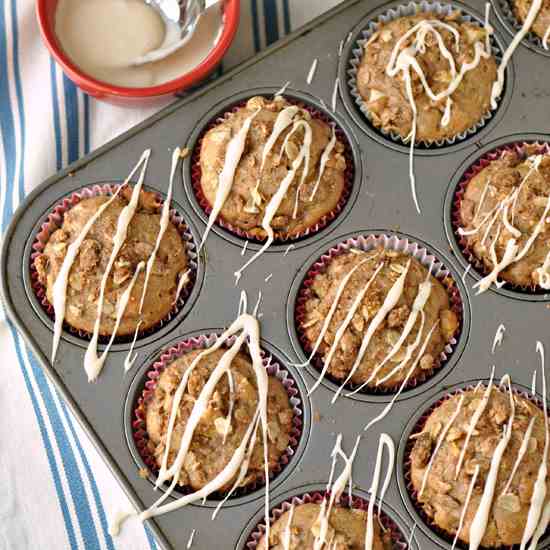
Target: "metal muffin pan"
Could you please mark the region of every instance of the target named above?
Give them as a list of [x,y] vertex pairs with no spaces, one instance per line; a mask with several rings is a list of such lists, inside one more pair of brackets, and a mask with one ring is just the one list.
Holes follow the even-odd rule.
[[[246,289],[251,304],[262,290],[262,338],[265,346],[290,370],[290,363],[303,360],[292,323],[292,304],[303,273],[323,251],[353,235],[378,232],[403,234],[424,245],[451,271],[461,291],[465,313],[462,337],[450,360],[434,377],[402,396],[388,416],[365,433],[362,427],[385,407],[386,396],[343,397],[330,406],[333,389],[325,383],[305,402],[304,415],[307,419],[300,450],[273,485],[271,493],[273,507],[288,495],[302,493],[304,486],[325,486],[330,466],[328,457],[337,433],[343,433],[345,449],[350,449],[358,432],[364,435],[353,471],[357,491],[369,491],[380,433],[387,432],[398,445],[409,420],[444,389],[487,375],[491,364],[497,365],[497,376],[509,372],[515,383],[528,387],[538,361],[534,347],[537,338],[548,344],[549,295],[523,300],[492,290],[478,297],[470,290],[476,273],[469,274],[461,284],[465,264],[449,230],[448,194],[464,170],[492,144],[529,138],[550,139],[547,131],[549,120],[546,92],[550,83],[545,57],[522,45],[516,52],[507,74],[506,93],[497,112],[482,130],[459,144],[416,152],[415,165],[422,215],[416,215],[409,188],[407,149],[366,131],[366,120],[349,100],[345,75],[353,39],[347,42],[338,58],[339,42],[357,33],[373,15],[405,2],[349,0],[223,77],[173,105],[36,187],[17,211],[3,241],[0,277],[5,308],[136,507],[143,509],[159,497],[149,480],[139,477],[138,466],[126,439],[126,406],[144,369],[167,347],[190,334],[206,334],[227,325],[236,317],[240,289]],[[330,225],[311,237],[300,239],[285,257],[286,243],[274,246],[244,274],[237,289],[232,273],[256,250],[252,243],[244,258],[240,254],[244,241],[218,228],[212,231],[199,261],[198,278],[187,308],[159,331],[138,341],[139,360],[127,376],[122,369],[129,344],[115,345],[96,384],[88,384],[83,368],[84,346],[72,334],[63,338],[55,366],[49,363],[52,336],[51,325],[43,319],[28,289],[29,247],[41,219],[62,197],[96,182],[114,182],[124,178],[146,148],[153,147],[146,184],[161,193],[167,192],[171,150],[177,145],[188,146],[224,104],[262,92],[272,93],[290,80],[288,95],[310,102],[321,112],[330,104],[336,76],[340,75],[341,88],[335,115],[329,112],[349,138],[355,163],[354,189],[344,210]],[[148,522],[162,549],[185,548],[192,530],[196,529],[194,549],[241,548],[263,509],[263,490],[229,503],[212,522],[212,505],[193,505]],[[174,204],[196,239],[205,230],[204,216],[189,194],[189,157],[174,188]],[[416,518],[409,511],[408,498],[399,482],[399,463],[385,500],[385,511],[408,535]],[[451,548],[423,525],[415,531],[412,547],[418,549]],[[310,386],[315,382],[312,370],[292,369],[299,387]],[[498,323],[506,324],[504,343],[492,357],[490,350]],[[476,0],[452,3],[482,19],[483,4]],[[511,40],[504,26],[493,16],[496,40],[505,45]],[[305,82],[313,58],[318,58],[317,73],[311,86]],[[539,547],[548,548],[548,537]]]

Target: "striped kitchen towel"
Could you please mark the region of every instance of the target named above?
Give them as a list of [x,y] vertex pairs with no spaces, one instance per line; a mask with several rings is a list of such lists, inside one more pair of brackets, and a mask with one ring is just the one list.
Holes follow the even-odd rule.
[[[125,507],[126,498],[57,393],[49,383],[36,360],[13,326],[3,318],[0,304],[0,346],[3,368],[0,390],[0,550],[121,549],[135,550],[157,548],[151,534],[135,522],[127,525],[118,539],[112,539],[107,532],[107,511]],[[42,44],[35,16],[33,0],[0,0],[0,212],[2,233],[7,226],[15,209],[29,191],[50,175],[138,123],[154,112],[150,109],[122,109],[98,102],[84,95],[63,74]],[[232,67],[298,26],[336,4],[339,0],[242,0],[242,21],[236,40],[222,65],[226,69]],[[193,547],[202,548],[198,532]]]

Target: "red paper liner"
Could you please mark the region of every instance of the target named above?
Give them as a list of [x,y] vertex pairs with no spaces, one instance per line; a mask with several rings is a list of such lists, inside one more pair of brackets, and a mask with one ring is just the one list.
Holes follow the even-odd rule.
[[[380,234],[364,236],[349,239],[333,247],[326,252],[311,266],[306,275],[297,294],[294,318],[299,340],[303,351],[309,357],[314,345],[307,337],[303,325],[305,313],[305,304],[313,295],[311,288],[315,277],[326,270],[330,262],[336,257],[348,251],[350,247],[369,250],[380,244],[384,244],[385,248],[404,251],[419,260],[425,267],[430,268],[432,257],[437,261],[434,265],[435,276],[445,287],[450,300],[451,308],[457,316],[459,323],[459,328],[431,369],[427,370],[422,370],[415,376],[410,378],[402,391],[407,391],[420,385],[429,379],[445,365],[458,341],[462,330],[463,310],[462,300],[459,289],[450,273],[437,258],[422,246],[407,239],[400,239],[394,236]],[[368,395],[390,394],[395,393],[402,382],[398,382],[392,386],[365,387],[357,393]],[[319,351],[310,362],[320,374],[323,367],[323,360]],[[334,377],[327,373],[325,378],[340,386],[343,381]],[[360,384],[349,383],[344,387],[349,391],[355,390]],[[423,262],[419,257],[424,257],[428,263]]]
[[[410,498],[417,512],[427,526],[442,539],[452,544],[455,536],[450,534],[436,525],[425,512],[418,498],[417,492],[412,484],[411,473],[411,453],[414,446],[414,441],[410,436],[421,432],[430,416],[438,407],[451,398],[464,392],[475,389],[475,385],[471,384],[454,391],[435,401],[424,413],[412,429],[405,447],[404,455],[403,472],[406,487]],[[543,411],[542,402],[536,397],[512,385],[512,390],[515,395],[526,399],[533,403]],[[479,547],[494,550],[520,550],[520,544],[510,546],[508,545],[502,545],[498,547]],[[467,544],[458,539],[456,546],[457,549],[468,550]],[[480,387],[487,388],[486,383]]]
[[[312,503],[317,504],[321,504],[323,500],[330,497],[330,491],[321,492],[316,491],[293,496],[289,498],[270,511],[270,523],[272,524],[282,516],[285,512],[289,510],[292,504],[296,506]],[[382,508],[380,512],[380,522],[385,531],[389,530],[391,534],[392,548],[395,550],[409,550],[409,545],[404,535],[394,521],[386,514]],[[338,504],[343,507],[367,511],[368,507],[368,501],[356,495],[352,494],[351,503],[348,494],[341,496]],[[244,546],[249,550],[255,550],[258,546],[265,533],[265,519],[258,524],[250,534]],[[378,514],[375,511],[375,521]]]
[[[156,475],[159,469],[154,457],[150,452],[147,445],[149,441],[145,423],[147,402],[152,398],[158,379],[166,367],[178,358],[193,350],[210,348],[218,338],[219,334],[209,334],[190,338],[182,341],[166,350],[144,375],[146,379],[142,392],[135,405],[132,423],[132,432],[135,443],[140,455],[150,472]],[[270,480],[274,479],[289,463],[299,444],[303,429],[303,408],[302,399],[295,381],[290,372],[280,364],[274,356],[262,349],[261,353],[264,366],[270,376],[274,376],[281,381],[287,392],[288,397],[294,413],[289,445],[280,458],[278,464],[270,473]],[[264,480],[259,480],[244,487],[238,488],[232,495],[229,500],[250,494],[263,486]],[[173,492],[182,495],[188,494],[194,491],[189,487],[176,486]],[[217,492],[209,496],[207,500],[219,500],[226,495],[222,492]],[[234,341],[236,337],[230,337],[226,343],[229,347]]]
[[[52,233],[62,226],[64,214],[82,200],[102,195],[111,196],[121,184],[97,184],[90,187],[85,187],[65,198],[53,208],[35,236],[30,257],[30,270],[31,286],[35,295],[43,310],[54,323],[55,317],[53,306],[48,300],[45,287],[39,280],[35,265],[35,258],[42,253]],[[142,338],[156,332],[172,319],[184,306],[196,281],[197,271],[197,260],[196,247],[193,237],[181,216],[176,210],[172,209],[170,213],[170,220],[176,227],[185,246],[188,262],[189,280],[184,286],[176,303],[166,318],[160,321],[154,326],[138,332],[138,339]],[[65,321],[63,325],[64,330],[83,339],[90,340],[92,336],[89,332],[74,328]],[[133,341],[133,334],[116,337],[114,343],[127,343]],[[111,338],[106,336],[99,336],[99,343],[107,343]],[[158,199],[162,204],[162,197],[158,193]]]
[[[463,199],[467,186],[471,180],[494,161],[499,160],[507,152],[516,152],[522,157],[528,158],[524,147],[533,146],[537,147],[536,154],[550,154],[550,143],[546,143],[537,141],[522,141],[508,144],[497,148],[485,154],[481,157],[467,169],[457,186],[453,198],[451,216],[451,222],[456,241],[461,251],[463,256],[476,272],[483,277],[489,274],[490,272],[482,261],[474,253],[468,245],[468,238],[459,234],[458,229],[462,226],[460,212],[461,203]],[[526,294],[537,295],[547,294],[549,290],[544,290],[537,285],[530,287],[519,285],[506,281],[502,288],[509,290]]]
[[[300,232],[292,233],[275,232],[275,243],[281,243],[298,240],[315,234],[330,224],[339,215],[346,205],[350,197],[353,185],[353,180],[355,172],[353,155],[350,143],[342,129],[327,114],[310,104],[305,102],[292,99],[291,104],[306,110],[315,118],[329,124],[334,124],[336,137],[344,146],[344,156],[346,160],[346,167],[344,175],[345,183],[341,196],[334,210],[324,216],[314,225]],[[202,173],[200,163],[200,153],[203,139],[208,131],[226,119],[241,108],[246,106],[246,100],[229,107],[224,114],[218,115],[209,122],[199,136],[196,143],[191,156],[191,185],[197,201],[207,217],[213,209],[202,191],[201,182]],[[262,243],[266,240],[261,238],[232,224],[223,218],[221,213],[216,220],[217,225],[239,237],[257,243]]]

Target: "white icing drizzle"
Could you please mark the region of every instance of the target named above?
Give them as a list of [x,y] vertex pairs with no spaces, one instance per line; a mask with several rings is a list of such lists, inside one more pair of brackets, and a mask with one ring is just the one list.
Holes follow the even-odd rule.
[[265,278],[264,281],[264,282],[268,282],[272,279],[273,275],[273,273],[268,274]]
[[[414,149],[416,141],[418,113],[413,91],[411,70],[415,71],[419,78],[424,90],[432,101],[437,102],[447,98],[444,114],[441,121],[443,128],[450,123],[452,101],[451,96],[461,83],[465,75],[476,68],[479,64],[482,58],[488,58],[491,54],[483,43],[477,41],[474,46],[474,59],[470,62],[463,64],[458,72],[452,55],[447,48],[441,35],[437,28],[444,29],[452,33],[455,39],[455,47],[458,52],[460,36],[455,28],[441,21],[434,19],[419,22],[400,38],[395,45],[391,53],[389,62],[386,68],[386,74],[391,77],[395,77],[401,72],[403,76],[407,96],[413,116],[411,132],[406,138],[410,141],[409,164],[409,176],[413,200],[418,213],[421,213],[416,191],[416,180],[414,172]],[[416,58],[417,54],[426,52],[426,37],[431,32],[435,38],[441,54],[448,62],[452,78],[447,88],[438,94],[434,93],[428,83],[425,75],[421,66]],[[406,48],[401,48],[412,35],[416,35],[413,44]],[[486,29],[488,34],[491,29]]]
[[331,99],[331,109],[334,113],[336,110],[336,106],[337,102],[339,85],[340,81],[339,77],[338,76],[335,80]]
[[[455,480],[458,478],[469,442],[482,415],[488,403],[493,386],[495,368],[493,365],[491,372],[490,379],[483,396],[478,405],[470,421],[466,435],[455,471]],[[476,387],[476,392],[478,391]]]
[[244,270],[265,252],[274,241],[274,232],[271,226],[271,222],[295,177],[297,172],[303,163],[305,164],[302,174],[302,183],[307,175],[312,137],[312,133],[310,125],[304,120],[299,120],[294,123],[292,131],[286,137],[286,139],[299,128],[303,128],[304,132],[303,142],[297,157],[293,160],[292,167],[280,184],[276,192],[266,206],[262,222],[262,226],[268,237],[263,245],[239,270],[235,272],[236,281],[238,282]]
[[430,460],[424,473],[420,491],[418,492],[421,497],[425,489],[429,474],[432,468],[435,459],[440,448],[443,443],[448,432],[456,419],[462,408],[465,396],[466,395],[462,394],[459,400],[455,410],[439,436],[434,450],[430,458]]
[[[365,383],[366,384],[370,383],[387,362],[392,359],[401,348],[414,326],[419,315],[423,310],[431,294],[432,284],[430,280],[430,272],[428,272],[426,280],[419,285],[418,292],[409,315],[399,338],[390,351],[378,365],[377,364]],[[389,376],[383,377],[383,381],[392,376],[400,369],[393,369]],[[404,362],[399,365],[404,366]],[[418,330],[421,332],[422,328]]]
[[533,489],[526,525],[523,534],[520,546],[520,550],[524,550],[528,542],[534,534],[540,521],[547,492],[546,480],[547,476],[547,467],[548,453],[550,442],[550,437],[548,425],[546,380],[545,369],[545,356],[543,344],[538,340],[536,344],[536,349],[539,354],[541,359],[541,370],[543,393],[543,404],[545,431],[545,442],[543,454]]
[[407,540],[407,543],[406,550],[411,550],[412,548],[412,543],[414,536],[415,531],[417,527],[417,523],[415,521],[410,532],[410,534]]
[[537,371],[535,369],[533,372],[531,386],[531,392],[532,396],[534,396],[536,392],[536,391]]
[[533,0],[530,8],[522,26],[509,45],[503,55],[502,60],[498,68],[497,75],[497,79],[493,85],[491,96],[491,103],[494,110],[497,106],[497,98],[501,95],[504,84],[505,70],[513,54],[523,39],[528,33],[536,18],[542,6],[542,0]]
[[529,546],[528,550],[536,550],[538,543],[540,539],[545,533],[550,522],[550,502],[547,502],[544,507],[542,512],[540,521],[534,533]]
[[466,278],[471,269],[471,264],[468,264],[466,268],[463,273],[461,278],[463,283],[466,284]]
[[[354,299],[353,303],[346,316],[338,328],[334,340],[324,361],[323,368],[318,379],[308,392],[310,396],[317,388],[326,374],[332,360],[333,356],[337,349],[340,341],[344,334],[356,311],[359,307],[367,291],[383,266],[382,263],[378,265],[373,274]],[[328,316],[322,330],[323,336],[320,335],[306,364],[312,359],[318,348],[330,323]],[[338,290],[336,298],[331,307],[330,317],[334,313],[333,308],[335,309],[346,284],[349,278],[343,280]],[[354,270],[365,262],[361,262],[348,274],[350,278]]]
[[363,338],[357,355],[353,365],[344,381],[335,393],[332,403],[338,398],[341,392],[351,379],[360,365],[372,337],[390,311],[396,306],[403,292],[406,278],[411,264],[411,259],[409,259],[405,268],[395,282],[386,296],[382,305],[370,323]]
[[196,533],[196,529],[193,529],[191,533],[186,547],[187,549],[188,550],[192,547],[194,539]]
[[[263,365],[260,348],[260,328],[257,319],[244,311],[216,341],[212,346],[202,351],[185,371],[173,398],[166,438],[166,446],[156,484],[158,486],[168,479],[172,478],[171,485],[151,507],[136,515],[142,521],[172,511],[205,498],[210,494],[224,486],[236,475],[241,479],[243,462],[247,457],[247,448],[256,432],[256,427],[261,426],[264,455],[264,470],[266,489],[265,496],[266,536],[269,540],[269,474],[268,451],[267,414],[268,375]],[[178,481],[181,468],[187,455],[193,434],[206,408],[218,382],[228,371],[232,361],[245,341],[247,341],[258,388],[258,404],[253,420],[249,425],[239,446],[228,463],[217,476],[199,490],[162,505],[171,494]],[[223,355],[207,380],[195,402],[186,424],[174,462],[167,469],[167,457],[171,447],[171,438],[175,419],[190,374],[200,360],[217,350],[233,336],[240,332],[235,341]],[[112,525],[117,532],[121,522],[134,513],[116,516]],[[242,293],[240,304],[245,307],[246,298]]]
[[246,240],[245,241],[240,254],[242,255],[240,256],[244,256],[246,252],[249,242],[250,241]]
[[512,482],[517,469],[527,450],[536,417],[532,417],[529,424],[527,429],[523,437],[521,445],[515,462],[511,472],[508,480],[502,492],[503,495],[507,493]]
[[287,81],[276,93],[275,91],[274,97],[282,96],[286,91],[289,86],[290,86],[291,82],[289,81]]
[[549,26],[546,31],[543,38],[542,42],[544,49],[548,50],[549,48],[548,41],[549,43],[550,37],[550,26]]
[[137,208],[142,187],[151,150],[147,150],[144,154],[144,163],[137,182],[134,188],[129,202],[121,211],[118,219],[116,231],[113,237],[113,248],[100,284],[100,287],[97,310],[97,314],[91,339],[87,348],[84,359],[84,367],[90,381],[94,381],[100,373],[106,358],[106,353],[104,352],[101,357],[97,357],[97,347],[105,292],[108,279],[115,261],[126,239],[128,228],[131,221]]
[[496,350],[497,346],[501,346],[502,344],[504,332],[506,331],[506,328],[504,324],[500,324],[498,327],[496,332],[494,338],[491,350],[491,354],[494,355]]
[[380,480],[381,470],[381,464],[384,447],[386,447],[388,454],[388,464],[386,474],[380,494],[378,508],[378,516],[380,516],[380,511],[381,503],[384,497],[390,482],[393,471],[395,460],[395,446],[393,441],[388,434],[382,432],[379,442],[373,480],[369,491],[370,495],[367,514],[367,523],[365,535],[365,550],[373,550],[374,546],[374,526],[373,513]]
[[206,240],[208,234],[219,214],[230,192],[234,179],[236,170],[244,151],[247,136],[252,122],[261,109],[259,108],[245,120],[242,127],[231,139],[227,147],[223,168],[219,175],[218,184],[214,204],[208,220],[206,228],[198,250],[201,250]]
[[472,496],[473,490],[479,474],[480,468],[478,463],[475,468],[474,473],[470,482],[466,497],[463,508],[461,514],[458,527],[452,545],[451,550],[454,550],[458,541],[458,538],[463,527],[464,522],[468,507]]
[[490,2],[486,2],[485,7],[485,16],[484,25],[486,32],[486,50],[489,54],[491,51],[491,45],[490,38],[494,33],[494,29],[489,20],[490,20],[491,6]]
[[52,303],[55,315],[54,330],[51,359],[52,365],[55,361],[56,355],[61,335],[63,323],[65,315],[66,301],[66,295],[68,283],[68,277],[72,266],[79,252],[81,246],[87,235],[94,224],[97,220],[116,198],[121,190],[130,180],[139,168],[143,165],[142,172],[145,171],[151,151],[146,149],[140,159],[122,185],[118,187],[112,197],[100,207],[94,215],[90,218],[74,241],[68,246],[66,254],[60,270],[53,286],[53,294]]
[[340,433],[336,441],[334,448],[331,455],[335,461],[338,456],[344,460],[344,468],[332,485],[330,492],[330,496],[328,500],[323,500],[318,520],[319,522],[319,532],[314,541],[314,550],[320,550],[327,541],[327,536],[329,525],[329,520],[334,503],[338,501],[343,493],[352,474],[352,466],[360,441],[360,436],[357,437],[355,445],[349,457],[344,453],[341,447],[341,441],[342,437]]
[[371,427],[384,418],[388,414],[399,397],[407,384],[418,363],[425,352],[428,344],[434,331],[438,324],[437,321],[433,326],[423,342],[421,349],[401,385],[399,389],[394,395],[391,401],[386,406],[378,416],[374,418],[364,427],[364,431],[366,431]]
[[140,325],[143,323],[139,319],[130,348],[124,362],[124,369],[126,373],[131,369],[135,362],[138,356],[137,352],[132,358],[132,354],[136,343]]
[[288,519],[285,528],[283,535],[283,550],[290,550],[291,536],[291,528],[294,512],[295,507],[292,501],[289,511]]
[[293,244],[289,244],[284,253],[283,256],[287,256],[290,251],[294,248],[295,248],[295,245]]
[[311,194],[309,198],[310,203],[313,200],[316,194],[326,167],[326,165],[330,157],[330,155],[336,143],[336,137],[334,125],[332,125],[332,133],[331,138],[324,150],[321,156],[319,169],[318,176]]
[[189,280],[190,278],[190,269],[187,269],[184,273],[180,275],[178,282],[178,284],[175,297],[173,304],[176,304],[183,289]]
[[498,473],[502,457],[507,447],[512,435],[512,427],[515,416],[515,404],[512,390],[509,378],[508,379],[508,388],[510,400],[510,407],[511,411],[509,419],[504,431],[503,435],[495,449],[492,457],[491,464],[477,511],[472,521],[469,532],[469,550],[477,550],[485,533],[492,504],[497,481]]
[[344,39],[342,39],[339,44],[338,49],[338,57],[341,57],[343,51],[344,43]]
[[315,58],[312,63],[307,76],[306,83],[310,86],[312,82],[316,73],[318,63],[318,59],[316,58]]

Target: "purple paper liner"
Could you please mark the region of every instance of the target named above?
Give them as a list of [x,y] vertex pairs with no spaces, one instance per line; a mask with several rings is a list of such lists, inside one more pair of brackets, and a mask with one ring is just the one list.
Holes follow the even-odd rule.
[[[311,285],[318,274],[323,273],[334,258],[346,252],[351,248],[358,248],[366,251],[381,245],[388,249],[403,251],[416,258],[423,265],[429,269],[433,259],[435,261],[432,273],[446,289],[449,297],[451,308],[458,318],[459,327],[431,369],[423,370],[409,380],[403,391],[419,386],[443,368],[453,351],[460,337],[464,312],[460,292],[451,274],[436,257],[421,245],[407,239],[383,234],[352,238],[338,244],[327,251],[310,267],[301,285],[297,295],[295,310],[295,323],[300,343],[304,352],[308,357],[313,348],[313,343],[308,340],[303,323],[305,312],[305,304],[312,295]],[[359,393],[368,395],[393,394],[402,382],[398,382],[392,386],[365,387]],[[323,360],[321,354],[317,353],[310,362],[319,373],[323,370]],[[340,386],[342,381],[326,373],[325,378]],[[360,385],[349,383],[345,388],[351,392]]]
[[[468,245],[468,238],[459,234],[458,230],[462,226],[460,208],[467,186],[471,180],[494,161],[501,159],[504,154],[513,152],[517,153],[523,158],[527,158],[526,147],[535,148],[534,154],[550,154],[550,143],[534,141],[517,141],[497,148],[485,154],[474,162],[465,172],[456,188],[452,203],[451,222],[456,241],[464,257],[476,272],[482,276],[488,275],[490,271],[486,267],[482,260],[477,257]],[[502,288],[521,293],[539,295],[548,293],[548,291],[536,286],[527,287],[506,281]]]
[[[411,501],[419,515],[427,527],[442,539],[452,545],[454,538],[455,537],[436,525],[425,512],[418,498],[417,492],[413,485],[411,477],[411,453],[414,446],[414,440],[410,438],[410,435],[419,433],[423,430],[426,423],[432,413],[447,400],[466,391],[474,390],[476,385],[470,384],[449,393],[431,404],[412,429],[407,442],[405,446],[403,468],[403,474],[405,481],[405,485]],[[512,390],[515,395],[526,399],[533,403],[542,410],[543,406],[541,400],[527,392],[512,385]],[[486,547],[482,546],[479,548],[487,548],[493,550],[520,550],[520,544],[514,545],[503,545],[496,547]],[[457,549],[468,550],[468,545],[459,538],[456,545]],[[486,388],[486,383],[480,387]]]
[[[90,187],[85,187],[63,199],[52,209],[36,234],[33,242],[29,268],[30,272],[31,286],[38,301],[43,310],[54,323],[55,317],[53,306],[48,300],[45,287],[39,280],[35,265],[35,260],[43,251],[52,233],[62,226],[64,214],[83,200],[102,195],[111,196],[121,184],[96,184]],[[138,332],[138,340],[156,332],[177,315],[185,304],[196,282],[197,270],[197,260],[196,245],[192,235],[180,214],[173,208],[170,212],[170,220],[176,227],[185,245],[189,272],[189,280],[184,286],[177,301],[168,316],[152,327]],[[65,321],[63,325],[64,330],[83,339],[90,340],[92,335],[86,331],[74,328]],[[115,337],[114,343],[127,343],[133,341],[133,334]],[[111,337],[99,336],[99,343],[107,343]],[[160,194],[158,194],[158,200],[161,205],[163,200]]]
[[[220,336],[214,333],[190,338],[184,340],[164,351],[158,360],[154,362],[144,375],[145,381],[143,390],[135,405],[132,423],[132,434],[137,448],[148,469],[155,475],[158,471],[158,467],[154,457],[149,451],[148,446],[149,441],[145,423],[147,403],[153,396],[159,377],[166,367],[175,360],[189,352],[198,349],[205,349],[211,347]],[[278,362],[276,358],[265,350],[261,349],[263,364],[269,375],[277,378],[285,388],[294,414],[292,422],[289,445],[280,457],[278,465],[270,471],[270,480],[275,478],[288,464],[296,451],[303,431],[303,402],[296,383],[290,372]],[[258,480],[244,487],[238,488],[231,496],[229,500],[247,495],[264,486],[264,480]],[[190,487],[177,486],[174,492],[181,495],[193,492]],[[225,496],[224,492],[217,492],[209,496],[207,500],[216,500]],[[235,337],[230,337],[226,343],[228,347],[234,342]]]
[[[321,504],[323,500],[330,497],[330,492],[326,491],[324,493],[317,491],[311,492],[293,496],[284,501],[270,511],[270,522],[271,524],[281,517],[285,512],[289,510],[292,504],[296,506],[312,503]],[[391,532],[392,550],[408,550],[409,546],[404,535],[392,519],[381,508],[380,515],[380,522],[385,531]],[[367,511],[368,505],[368,501],[356,495],[352,494],[351,503],[348,494],[341,496],[338,504],[343,507]],[[245,546],[248,550],[255,550],[258,546],[265,533],[265,520],[258,523],[247,539]]]
[[[343,130],[329,116],[312,105],[298,100],[291,99],[290,103],[308,111],[314,119],[321,120],[327,124],[334,124],[336,137],[344,146],[344,155],[346,162],[346,168],[344,174],[345,183],[343,191],[335,209],[322,217],[315,225],[311,226],[300,232],[289,233],[275,232],[275,243],[281,243],[299,240],[315,234],[329,225],[335,220],[345,207],[351,195],[355,171],[353,155],[351,146]],[[212,207],[202,191],[201,182],[202,173],[200,163],[200,153],[203,139],[208,131],[221,123],[231,115],[246,106],[247,99],[229,107],[225,114],[217,116],[209,122],[199,136],[192,152],[191,159],[191,183],[196,200],[207,217],[211,214]],[[232,224],[223,218],[221,213],[216,220],[215,224],[242,239],[257,243],[262,243],[266,240],[259,237]]]

